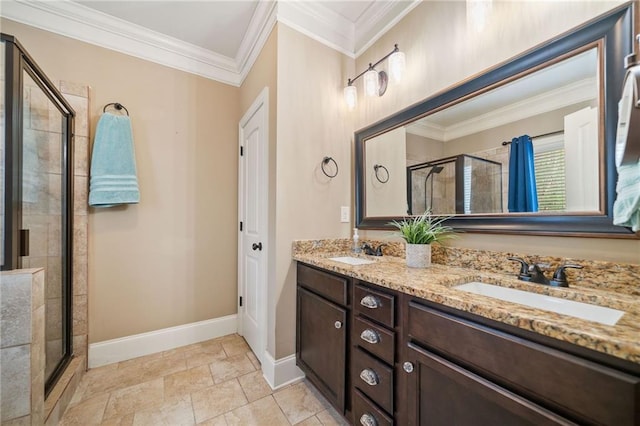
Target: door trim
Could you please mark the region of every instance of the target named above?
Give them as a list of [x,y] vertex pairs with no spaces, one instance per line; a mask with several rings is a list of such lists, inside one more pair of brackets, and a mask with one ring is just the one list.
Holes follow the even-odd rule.
[[242,243],[242,231],[240,231],[239,223],[243,220],[242,214],[243,208],[244,169],[245,165],[240,154],[244,133],[243,128],[258,111],[264,107],[261,126],[266,140],[260,144],[260,161],[262,173],[260,180],[264,184],[265,190],[260,192],[262,203],[265,208],[261,215],[266,225],[265,234],[262,239],[264,260],[263,267],[263,273],[266,285],[258,289],[259,295],[259,301],[257,305],[259,322],[259,348],[255,354],[263,366],[266,360],[265,356],[267,352],[267,322],[270,267],[269,262],[270,245],[268,236],[269,232],[269,214],[268,210],[269,178],[269,90],[266,86],[260,93],[242,117],[239,123],[238,155],[238,257],[237,261],[238,283],[238,334],[243,335],[243,307],[239,307],[239,298],[244,297],[243,290],[244,277],[242,263],[245,248]]

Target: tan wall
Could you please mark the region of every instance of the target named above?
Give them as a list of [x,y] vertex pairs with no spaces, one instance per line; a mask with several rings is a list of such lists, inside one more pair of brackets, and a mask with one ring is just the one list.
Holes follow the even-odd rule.
[[240,116],[239,89],[210,80],[2,19],[2,31],[16,36],[50,77],[90,85],[90,127],[92,136],[103,106],[110,102],[120,102],[128,108],[132,118],[141,196],[141,204],[107,209],[89,209],[89,341],[95,342],[236,313],[237,126]]
[[267,349],[272,356],[275,354],[275,310],[276,298],[271,289],[275,287],[275,266],[276,252],[275,247],[276,199],[275,195],[276,185],[276,172],[277,110],[278,89],[277,80],[277,63],[278,29],[277,24],[272,31],[256,61],[242,84],[240,90],[240,101],[241,115],[246,112],[263,89],[267,86],[269,93],[269,115],[268,119],[269,131],[269,205],[268,246],[264,249],[267,253],[269,268],[268,286],[270,290],[267,294],[269,299],[266,303],[268,307],[267,342]]
[[[485,70],[611,9],[622,2],[493,2],[493,13],[489,18],[487,27],[480,33],[466,28],[465,2],[428,1],[419,5],[356,60],[356,69],[360,71],[390,51],[395,43],[407,54],[407,74],[401,85],[390,86],[384,97],[368,99],[361,96],[357,117],[356,129],[362,128]],[[640,240],[619,240],[611,239],[465,234],[450,244],[458,246],[496,250],[509,250],[514,252],[640,263]],[[372,232],[367,234],[382,236],[386,233]]]
[[[350,234],[350,223],[340,223],[340,206],[349,206],[351,202],[351,150],[353,130],[351,119],[352,114],[347,111],[343,101],[342,90],[348,75],[353,75],[353,60],[291,29],[285,25],[278,24],[278,108],[276,216],[276,359],[295,353],[295,263],[291,259],[291,243],[295,239],[346,237]],[[339,174],[333,180],[321,174],[320,163],[324,156],[332,156],[340,166]]]

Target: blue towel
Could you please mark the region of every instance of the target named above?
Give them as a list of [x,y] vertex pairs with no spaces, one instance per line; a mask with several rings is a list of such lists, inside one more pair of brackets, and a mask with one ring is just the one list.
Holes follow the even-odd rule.
[[105,113],[100,117],[97,127],[94,142],[91,165],[91,172],[89,196],[89,205],[96,207],[109,207],[121,204],[133,204],[139,202],[139,191],[137,177],[132,132],[130,118],[127,116]]
[[624,165],[618,166],[618,179],[616,187],[617,197],[614,203],[613,210],[613,224],[615,225],[631,227],[634,232],[640,231],[640,161],[635,164]]

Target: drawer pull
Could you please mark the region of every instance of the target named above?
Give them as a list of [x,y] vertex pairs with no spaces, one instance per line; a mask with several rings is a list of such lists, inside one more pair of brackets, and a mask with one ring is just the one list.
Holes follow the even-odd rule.
[[378,333],[374,330],[370,329],[366,329],[360,334],[361,339],[368,343],[372,344],[376,344],[380,342],[380,338]]
[[364,413],[360,418],[360,424],[363,426],[377,426],[378,424],[375,418],[371,415],[367,413]]
[[377,374],[373,370],[369,369],[363,369],[360,374],[360,378],[366,383],[371,386],[374,386],[379,384],[379,379]]
[[375,309],[381,307],[382,305],[379,299],[376,297],[372,295],[367,295],[361,299],[360,304],[365,307],[371,309]]
[[341,329],[342,327],[342,322],[340,321],[335,321],[334,326],[337,329]]
[[409,373],[413,372],[414,368],[413,364],[410,362],[404,362],[403,364],[403,368],[405,372]]

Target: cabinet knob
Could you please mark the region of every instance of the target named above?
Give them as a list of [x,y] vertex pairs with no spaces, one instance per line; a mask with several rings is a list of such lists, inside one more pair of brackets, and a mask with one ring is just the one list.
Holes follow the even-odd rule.
[[337,329],[341,329],[342,327],[342,322],[340,321],[335,321],[334,326]]
[[367,369],[362,370],[360,374],[360,378],[366,383],[371,386],[374,386],[379,384],[379,379],[377,374],[372,370],[367,368]]
[[374,330],[370,329],[366,329],[361,333],[360,338],[366,342],[371,344],[375,344],[379,343],[380,339],[379,334]]
[[404,362],[403,364],[403,368],[405,372],[409,373],[413,372],[414,368],[413,364],[410,362]]
[[379,299],[376,297],[372,295],[368,295],[364,297],[363,297],[360,302],[361,305],[370,309],[375,309],[381,307],[382,305]]
[[367,413],[364,413],[360,418],[360,424],[363,426],[377,426],[378,424],[375,418],[371,415]]

